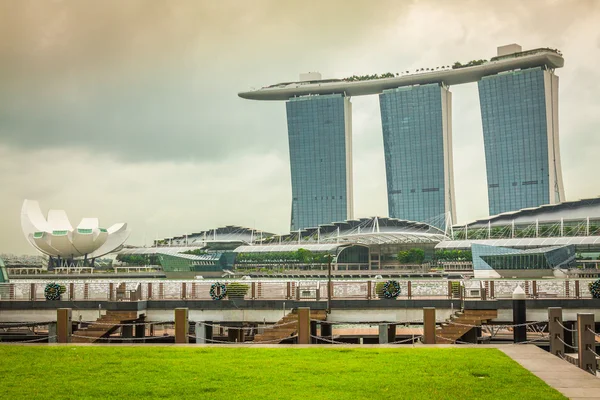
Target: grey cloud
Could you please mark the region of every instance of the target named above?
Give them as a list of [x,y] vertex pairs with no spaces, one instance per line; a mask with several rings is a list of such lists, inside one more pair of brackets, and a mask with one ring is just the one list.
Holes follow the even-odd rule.
[[[568,199],[594,196],[599,190],[594,161],[600,153],[597,87],[600,74],[594,67],[600,59],[597,34],[600,1],[508,1],[504,2],[458,1],[343,1],[295,2],[270,0],[205,2],[193,1],[45,1],[0,1],[0,185],[8,194],[0,198],[0,224],[6,228],[0,242],[6,251],[22,245],[18,232],[18,210],[23,197],[37,198],[48,207],[75,209],[101,210],[103,220],[133,222],[135,244],[142,241],[143,232],[165,236],[227,223],[249,225],[284,233],[289,221],[289,174],[285,108],[281,102],[253,102],[237,98],[237,91],[296,78],[299,71],[319,70],[327,77],[409,70],[493,56],[497,45],[516,42],[527,48],[550,46],[564,51],[566,67],[556,72],[560,77],[560,119],[563,168]],[[459,223],[483,216],[487,213],[484,159],[476,85],[452,87],[456,189]],[[377,97],[353,98],[355,216],[386,214],[381,128]]]

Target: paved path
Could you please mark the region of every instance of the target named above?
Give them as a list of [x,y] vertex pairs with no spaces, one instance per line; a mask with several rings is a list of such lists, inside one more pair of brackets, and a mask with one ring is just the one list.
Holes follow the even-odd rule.
[[501,345],[496,347],[506,354],[546,383],[560,392],[567,397],[574,400],[582,399],[593,400],[600,400],[600,378],[596,377],[561,359],[541,349],[534,345]]

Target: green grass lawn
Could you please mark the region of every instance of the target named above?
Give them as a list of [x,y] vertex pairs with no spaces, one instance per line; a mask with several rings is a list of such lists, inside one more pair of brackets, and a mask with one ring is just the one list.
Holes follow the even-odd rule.
[[155,398],[236,399],[520,399],[564,399],[563,396],[498,350],[494,349],[420,348],[242,348],[150,346],[20,346],[0,345],[0,398],[11,399]]

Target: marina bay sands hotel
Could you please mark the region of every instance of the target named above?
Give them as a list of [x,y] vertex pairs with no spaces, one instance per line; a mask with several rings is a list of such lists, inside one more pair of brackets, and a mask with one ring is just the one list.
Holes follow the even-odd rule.
[[292,186],[291,231],[353,218],[351,96],[379,94],[385,158],[389,217],[431,223],[443,228],[446,223],[455,223],[455,207],[452,140],[452,100],[451,85],[478,82],[484,140],[490,215],[565,201],[560,160],[558,129],[558,78],[553,71],[565,64],[559,51],[547,48],[524,51],[514,44],[498,47],[498,54],[489,61],[476,60],[464,65],[457,63],[451,67],[421,69],[414,73],[391,74],[323,80],[318,73],[302,74],[298,82],[281,83],[248,92],[238,93],[244,99],[286,101]]

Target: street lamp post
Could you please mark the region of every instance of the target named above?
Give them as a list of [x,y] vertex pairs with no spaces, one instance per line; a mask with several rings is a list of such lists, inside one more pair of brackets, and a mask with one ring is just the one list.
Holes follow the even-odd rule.
[[329,314],[331,311],[331,304],[332,292],[331,277],[331,273],[332,255],[330,254],[328,258],[328,280],[327,295],[328,293],[327,302],[327,313]]

